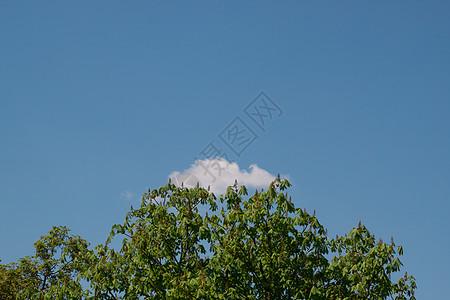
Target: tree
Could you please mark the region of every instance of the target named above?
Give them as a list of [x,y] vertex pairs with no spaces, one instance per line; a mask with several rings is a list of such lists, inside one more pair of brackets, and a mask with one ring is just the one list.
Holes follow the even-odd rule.
[[42,236],[34,245],[36,254],[20,259],[18,263],[12,263],[8,265],[0,265],[0,299],[80,299],[83,295],[83,289],[77,278],[79,271],[78,267],[80,259],[79,254],[87,252],[88,243],[78,236],[73,236],[69,234],[70,230],[63,226],[52,228],[48,235]]
[[[77,280],[65,285],[58,281],[56,287],[49,286],[48,291],[68,287],[56,299],[70,299],[71,289],[86,299],[388,299],[414,299],[415,282],[413,276],[404,276],[394,283],[392,276],[402,267],[398,256],[402,254],[402,248],[392,243],[376,242],[365,226],[360,224],[344,237],[330,238],[315,215],[295,207],[286,191],[290,185],[288,181],[277,178],[266,191],[260,191],[249,197],[245,186],[233,185],[217,199],[215,195],[200,187],[189,188],[177,187],[171,183],[144,194],[140,208],[128,212],[123,224],[114,225],[105,244],[90,250],[83,246],[72,252],[71,261],[74,270],[89,283],[90,288],[82,291]],[[111,241],[123,236],[121,249],[115,249],[110,246]]]

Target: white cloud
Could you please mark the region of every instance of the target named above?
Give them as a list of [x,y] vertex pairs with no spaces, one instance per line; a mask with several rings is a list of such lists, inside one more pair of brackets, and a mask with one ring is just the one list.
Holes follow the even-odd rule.
[[133,200],[134,196],[135,198],[135,193],[134,193],[130,191],[126,191],[122,192],[120,196],[123,198],[124,198],[129,201]]
[[169,176],[173,183],[180,187],[182,183],[186,187],[192,187],[199,183],[202,187],[206,188],[210,186],[212,192],[218,195],[226,192],[227,187],[234,184],[235,180],[237,180],[239,185],[245,185],[249,190],[249,194],[251,188],[267,187],[276,177],[265,170],[260,168],[255,163],[249,167],[249,171],[243,169],[241,170],[237,163],[233,162],[231,163],[224,159],[220,158],[213,159],[197,160],[192,166],[182,172],[176,171],[172,172]]

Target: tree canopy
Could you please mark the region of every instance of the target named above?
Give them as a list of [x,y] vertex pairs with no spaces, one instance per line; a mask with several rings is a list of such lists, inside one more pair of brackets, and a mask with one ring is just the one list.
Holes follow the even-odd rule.
[[[330,237],[315,215],[295,207],[286,191],[290,186],[289,182],[278,177],[266,189],[249,196],[245,186],[231,185],[225,194],[218,197],[202,187],[187,188],[178,187],[171,183],[144,194],[140,208],[129,210],[123,224],[114,225],[105,243],[90,249],[89,243],[77,236],[70,235],[67,227],[55,227],[35,244],[35,254],[8,265],[0,265],[0,299],[414,299],[415,281],[412,275],[400,276],[402,247],[376,239],[361,222],[345,236]],[[119,250],[111,246],[112,239],[123,239]]]

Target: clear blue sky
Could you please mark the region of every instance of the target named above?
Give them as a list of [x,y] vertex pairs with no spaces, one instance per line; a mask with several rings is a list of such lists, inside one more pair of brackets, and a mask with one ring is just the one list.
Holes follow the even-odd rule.
[[[113,224],[122,222],[131,203],[138,204],[141,193],[166,183],[168,175],[174,171],[187,169],[202,149],[212,140],[220,142],[219,134],[238,116],[251,127],[258,137],[239,157],[231,152],[232,159],[245,169],[254,164],[272,173],[288,174],[294,184],[292,195],[297,206],[317,211],[320,221],[333,233],[345,234],[360,220],[377,236],[389,241],[391,236],[405,248],[404,269],[417,278],[417,299],[443,299],[448,295],[450,179],[450,6],[447,1],[347,2],[223,2],[162,2],[79,1],[70,3],[1,1],[0,6],[0,257],[5,264],[32,253],[32,244],[53,225],[65,225],[94,244],[103,243]],[[282,109],[283,114],[261,131],[244,113],[244,108],[263,90]]]

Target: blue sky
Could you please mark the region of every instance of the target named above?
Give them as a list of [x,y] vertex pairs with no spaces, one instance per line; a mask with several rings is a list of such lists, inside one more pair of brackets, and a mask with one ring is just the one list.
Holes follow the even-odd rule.
[[[122,222],[130,204],[137,204],[143,192],[167,183],[168,175],[189,169],[209,142],[215,142],[245,172],[254,164],[271,174],[287,174],[294,185],[291,192],[296,206],[316,211],[321,222],[332,233],[345,234],[361,220],[376,236],[388,240],[392,237],[405,248],[404,269],[416,277],[418,285],[417,298],[442,299],[446,297],[449,239],[450,161],[450,59],[450,5],[443,1],[408,1],[368,3],[298,2],[159,2],[24,2],[2,1],[0,5],[0,187],[1,194],[0,257],[5,264],[32,253],[32,244],[55,225],[65,225],[94,244],[103,243],[113,224]],[[220,140],[220,135],[237,116],[258,136],[238,157]],[[282,111],[261,129],[243,111],[263,90]]]

